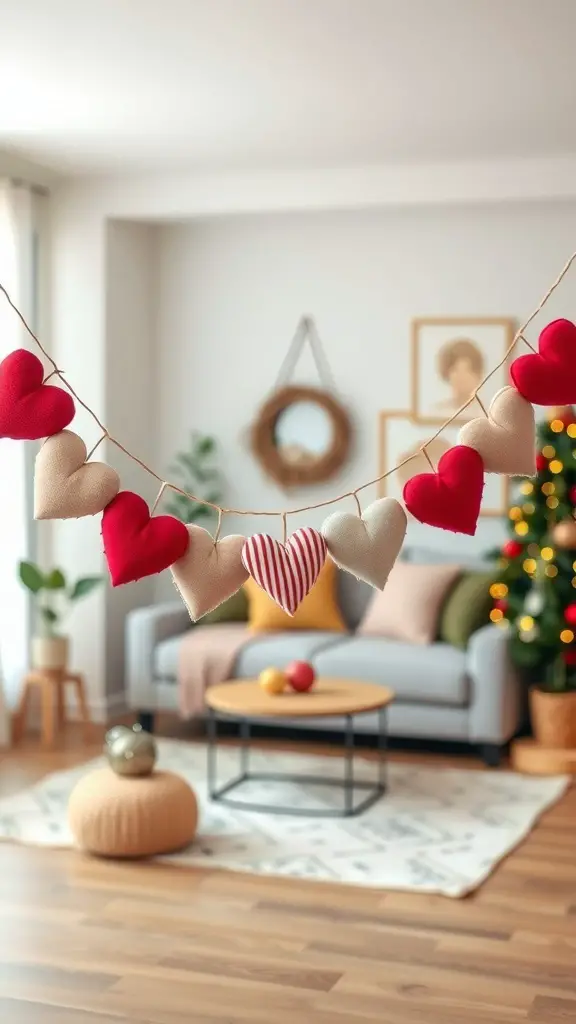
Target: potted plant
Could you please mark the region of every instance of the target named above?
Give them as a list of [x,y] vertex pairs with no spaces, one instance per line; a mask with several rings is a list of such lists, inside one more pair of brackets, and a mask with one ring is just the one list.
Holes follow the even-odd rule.
[[20,561],[18,571],[20,580],[31,594],[36,605],[39,630],[32,638],[32,667],[36,669],[53,670],[64,670],[68,667],[69,645],[69,638],[58,631],[62,620],[73,604],[93,591],[103,580],[103,576],[94,576],[84,577],[69,585],[63,572],[57,568],[44,572],[35,564],[27,561]]
[[[194,494],[217,505],[221,500],[222,478],[220,472],[214,464],[214,459],[217,454],[217,443],[213,437],[194,432],[191,435],[189,450],[177,453],[174,462],[169,471],[175,483],[188,493]],[[174,491],[170,491],[164,506],[167,512],[187,524],[196,523],[207,526],[214,519],[215,511],[210,506],[194,502],[185,495]]]
[[564,654],[560,652],[551,664],[543,682],[530,688],[530,712],[533,732],[536,742],[543,747],[555,749],[576,749],[576,691],[575,680],[569,673]]

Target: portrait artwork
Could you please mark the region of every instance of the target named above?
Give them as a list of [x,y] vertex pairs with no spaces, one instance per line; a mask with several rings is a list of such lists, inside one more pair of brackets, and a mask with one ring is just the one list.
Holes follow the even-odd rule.
[[[504,360],[514,335],[513,321],[506,319],[464,319],[455,320],[419,319],[413,321],[412,334],[412,416],[418,423],[442,423],[458,412],[469,400],[480,386],[484,377]],[[491,377],[481,388],[480,397],[484,405],[488,406],[495,393],[508,383],[507,361]],[[463,422],[478,416],[481,410],[477,402],[473,400],[458,416],[458,421]]]

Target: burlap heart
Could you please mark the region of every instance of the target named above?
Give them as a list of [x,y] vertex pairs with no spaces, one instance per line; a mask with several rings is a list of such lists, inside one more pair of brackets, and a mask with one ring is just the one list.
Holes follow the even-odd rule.
[[218,541],[215,546],[212,536],[204,529],[190,524],[188,530],[190,541],[187,553],[171,567],[174,582],[186,605],[192,620],[196,621],[214,609],[238,591],[249,575],[242,562],[242,550],[246,538],[239,535],[228,536]]
[[403,543],[407,526],[406,513],[398,501],[392,498],[384,498],[374,502],[364,510],[361,518],[351,513],[335,512],[326,519],[322,527],[322,532],[333,560],[338,566],[379,590],[383,590]]
[[100,513],[109,504],[119,491],[120,479],[115,470],[100,462],[85,462],[87,451],[83,441],[75,432],[64,430],[46,439],[36,458],[34,486],[35,520],[79,518]]
[[257,584],[289,615],[293,615],[299,605],[310,590],[318,577],[326,558],[327,548],[323,536],[316,530],[310,527],[299,528],[283,545],[267,534],[255,535],[245,541],[242,553],[243,564]]
[[512,387],[504,387],[494,396],[488,411],[488,417],[479,417],[468,422],[460,431],[459,443],[475,449],[481,455],[486,472],[516,476],[529,476],[535,474],[535,423],[533,406]]

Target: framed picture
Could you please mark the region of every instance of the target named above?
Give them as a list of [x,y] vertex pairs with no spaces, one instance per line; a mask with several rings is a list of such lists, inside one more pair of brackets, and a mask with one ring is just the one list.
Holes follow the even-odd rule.
[[[412,324],[412,416],[419,423],[444,423],[465,403],[478,388],[483,378],[503,360],[514,335],[514,321],[509,319],[415,319]],[[506,362],[483,386],[479,396],[486,407],[496,392],[508,384],[508,366]],[[457,419],[462,422],[477,416],[482,412],[477,402],[472,402]]]
[[[420,450],[434,431],[416,422],[409,413],[397,411],[380,412],[379,425],[379,475],[388,472],[411,456],[416,456],[395,472],[379,482],[379,497],[390,496],[401,501],[403,489],[407,481],[417,474],[431,471],[428,462]],[[480,515],[486,517],[500,517],[506,514],[509,504],[510,481],[508,477],[486,473],[483,499]],[[451,425],[443,430],[441,435],[427,446],[427,451],[435,468],[444,452],[458,443],[459,425]]]

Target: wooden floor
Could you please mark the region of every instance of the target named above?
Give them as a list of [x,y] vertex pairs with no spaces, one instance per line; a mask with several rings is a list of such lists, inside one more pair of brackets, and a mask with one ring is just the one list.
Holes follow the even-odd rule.
[[[57,852],[0,844],[0,1021],[12,1024],[227,1024],[252,1021],[270,1024],[413,1024],[474,1024],[576,1021],[576,792],[573,788],[474,897],[458,900],[161,866],[98,862],[71,851]],[[0,759],[0,794],[16,790],[46,772],[73,764],[99,751],[100,740],[87,747],[71,733],[60,750],[43,755],[32,742]]]

